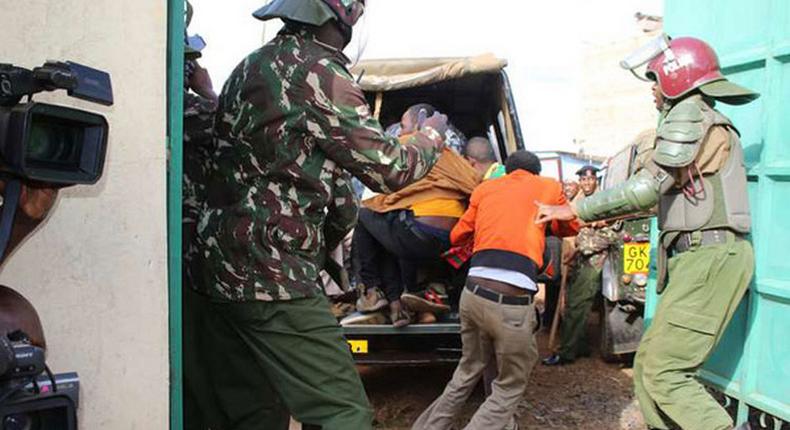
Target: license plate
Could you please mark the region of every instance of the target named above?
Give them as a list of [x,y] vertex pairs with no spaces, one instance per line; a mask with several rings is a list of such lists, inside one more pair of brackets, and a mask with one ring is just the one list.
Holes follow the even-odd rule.
[[623,270],[625,274],[647,273],[649,271],[650,255],[650,245],[649,241],[644,243],[625,243],[623,251]]
[[346,340],[350,346],[352,353],[357,354],[368,354],[368,340]]

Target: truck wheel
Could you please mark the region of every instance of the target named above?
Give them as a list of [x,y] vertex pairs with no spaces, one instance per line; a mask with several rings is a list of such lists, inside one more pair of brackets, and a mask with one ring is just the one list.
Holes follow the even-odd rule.
[[607,362],[620,362],[623,358],[618,354],[614,353],[614,337],[613,328],[610,322],[609,315],[610,313],[619,311],[615,303],[611,302],[603,296],[602,299],[600,315],[600,328],[601,332],[600,337],[600,353],[603,360]]

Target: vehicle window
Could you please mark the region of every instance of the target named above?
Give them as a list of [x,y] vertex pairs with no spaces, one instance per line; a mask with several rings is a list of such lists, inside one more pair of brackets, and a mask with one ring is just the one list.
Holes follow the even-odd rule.
[[610,158],[609,159],[606,164],[606,171],[602,186],[603,189],[608,189],[627,180],[631,170],[631,165],[635,149],[631,144],[629,146]]

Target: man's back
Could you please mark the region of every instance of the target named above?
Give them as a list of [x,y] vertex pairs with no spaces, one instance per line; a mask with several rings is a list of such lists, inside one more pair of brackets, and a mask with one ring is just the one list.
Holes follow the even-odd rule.
[[517,170],[505,176],[484,182],[473,192],[469,209],[475,211],[473,225],[469,225],[466,215],[459,223],[468,223],[453,231],[452,239],[455,244],[466,227],[474,231],[474,252],[493,250],[505,251],[528,257],[540,268],[543,261],[543,249],[545,245],[545,226],[534,223],[537,210],[536,202],[561,205],[566,203],[561,184],[553,179],[538,176],[523,170]]
[[413,146],[401,147],[394,138],[385,137],[377,121],[371,115],[363,95],[344,66],[345,58],[341,52],[318,40],[315,35],[303,28],[286,28],[271,42],[249,55],[233,72],[222,91],[215,121],[215,143],[208,174],[207,207],[199,221],[197,243],[203,251],[193,266],[199,272],[200,288],[211,295],[228,300],[287,300],[321,294],[317,281],[326,243],[333,247],[356,222],[357,206],[348,171],[375,190],[397,189],[424,175],[433,164],[436,144],[426,133],[418,133]]

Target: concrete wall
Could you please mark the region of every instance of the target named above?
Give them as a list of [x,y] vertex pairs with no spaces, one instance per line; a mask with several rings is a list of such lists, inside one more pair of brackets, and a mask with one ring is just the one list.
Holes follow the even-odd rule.
[[159,0],[3,0],[0,16],[0,60],[30,67],[41,64],[47,59],[68,59],[111,71],[115,94],[115,106],[106,108],[79,102],[61,95],[38,98],[84,107],[107,115],[111,127],[108,157],[104,176],[97,186],[65,189],[48,221],[12,256],[0,274],[0,282],[18,289],[32,301],[41,314],[49,346],[48,361],[54,372],[79,371],[81,383],[80,429],[166,429],[168,425],[168,357],[166,243],[166,110],[166,2]]
[[580,88],[581,93],[579,129],[576,134],[576,141],[584,153],[603,156],[610,156],[632,141],[642,131],[649,128],[655,128],[658,114],[654,106],[651,91],[651,83],[641,81],[619,66],[619,62],[632,52],[659,34],[661,32],[641,33],[635,28],[635,36],[615,41],[590,44],[583,50],[584,55]]

